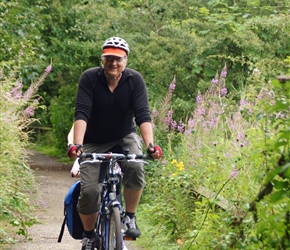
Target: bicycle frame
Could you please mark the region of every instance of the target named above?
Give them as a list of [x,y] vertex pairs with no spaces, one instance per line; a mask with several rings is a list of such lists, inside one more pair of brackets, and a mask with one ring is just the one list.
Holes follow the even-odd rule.
[[148,159],[152,160],[151,156],[145,155],[126,154],[110,153],[105,154],[89,153],[83,153],[80,157],[80,159],[87,159],[89,160],[84,160],[79,164],[88,163],[100,163],[104,162],[109,164],[106,164],[106,173],[105,178],[103,182],[103,187],[101,195],[101,207],[98,216],[96,224],[96,231],[98,234],[100,241],[100,245],[98,250],[123,250],[123,234],[121,230],[121,222],[123,213],[124,213],[121,202],[117,198],[117,192],[116,188],[119,183],[121,183],[121,172],[119,173],[116,172],[117,161],[128,161],[141,162],[147,164],[147,162],[141,159]]
[[[101,249],[105,250],[109,250],[110,241],[109,243],[110,223],[110,218],[112,215],[113,207],[117,207],[119,211],[119,219],[121,224],[121,215],[123,211],[121,203],[117,198],[117,192],[116,187],[119,182],[121,182],[121,175],[115,173],[116,162],[111,159],[109,162],[109,166],[107,166],[106,176],[103,184],[102,199],[102,203],[100,211],[98,215],[98,218],[96,226],[96,231],[99,232],[99,236],[101,240],[102,247]],[[121,246],[123,246],[123,237],[120,237]]]

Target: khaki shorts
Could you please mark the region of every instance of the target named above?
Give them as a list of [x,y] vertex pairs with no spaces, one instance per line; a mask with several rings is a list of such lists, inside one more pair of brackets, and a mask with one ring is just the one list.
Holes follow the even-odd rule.
[[[85,163],[86,164],[81,164],[80,168],[81,190],[77,207],[79,212],[86,215],[92,214],[98,212],[100,208],[102,185],[105,174],[105,163],[100,164],[98,163],[93,164]],[[137,133],[133,132],[119,140],[110,143],[102,144],[84,144],[84,152],[91,153],[104,153],[108,152],[119,153],[123,153],[123,149],[129,149],[129,153],[142,154],[142,142],[140,138]],[[128,188],[135,189],[141,189],[145,186],[144,163],[128,162],[120,162],[119,164],[122,170],[123,174],[123,185]]]

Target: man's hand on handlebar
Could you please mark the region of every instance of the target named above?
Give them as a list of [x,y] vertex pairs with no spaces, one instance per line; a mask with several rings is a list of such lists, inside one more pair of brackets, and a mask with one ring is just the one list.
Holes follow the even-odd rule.
[[80,155],[82,154],[83,150],[83,145],[81,144],[69,144],[68,147],[68,151],[67,153],[68,157],[72,159],[73,160],[77,159],[79,156]]
[[160,159],[162,156],[162,148],[161,150],[160,146],[156,145],[154,146],[151,142],[147,148],[147,153],[154,159]]

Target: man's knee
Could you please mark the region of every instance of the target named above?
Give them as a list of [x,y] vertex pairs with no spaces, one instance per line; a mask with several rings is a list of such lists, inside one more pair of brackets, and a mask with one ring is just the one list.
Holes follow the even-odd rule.
[[123,183],[125,187],[133,189],[142,189],[145,185],[145,178],[144,169],[142,164],[135,164],[127,167],[123,177]]
[[79,213],[86,215],[95,213],[99,211],[100,207],[100,203],[101,197],[100,198],[101,192],[100,185],[95,184],[93,185],[88,186],[84,185],[81,189],[81,191],[77,207]]

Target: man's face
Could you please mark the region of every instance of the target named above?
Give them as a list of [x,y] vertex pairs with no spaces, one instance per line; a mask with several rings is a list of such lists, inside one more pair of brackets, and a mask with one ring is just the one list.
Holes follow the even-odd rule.
[[105,70],[106,74],[107,74],[110,76],[115,77],[119,76],[124,69],[125,69],[127,62],[127,58],[126,56],[120,57],[108,55],[109,56],[103,56],[102,59],[103,66]]

